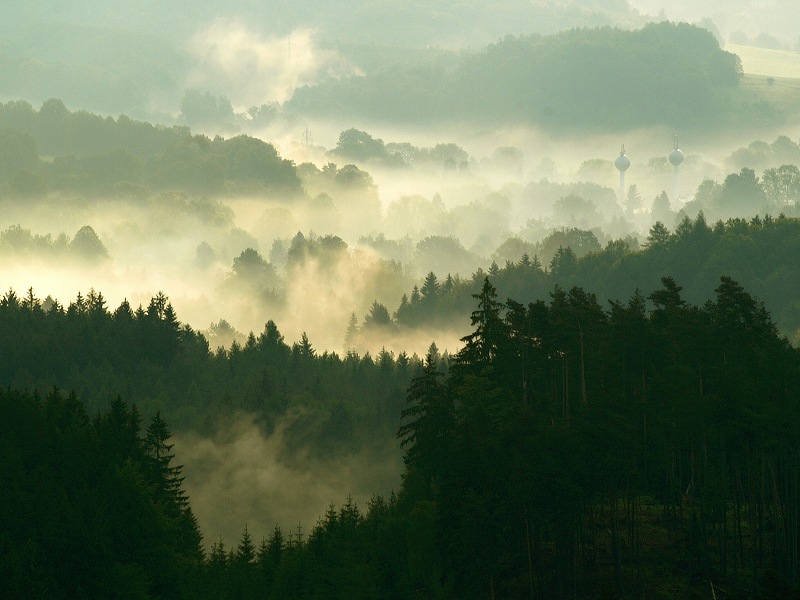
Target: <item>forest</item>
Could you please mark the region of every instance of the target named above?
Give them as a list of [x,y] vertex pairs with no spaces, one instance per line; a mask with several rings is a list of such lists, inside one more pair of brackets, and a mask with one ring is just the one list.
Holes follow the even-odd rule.
[[[291,12],[268,3],[243,2],[225,18],[209,17],[220,7],[207,2],[177,16],[174,8],[158,6],[156,22],[147,8],[133,11],[117,1],[80,22],[15,1],[8,11],[30,25],[28,29],[5,28],[0,63],[5,77],[0,87],[0,98],[28,98],[39,104],[52,97],[97,112],[230,133],[252,133],[265,127],[330,118],[444,126],[455,123],[530,124],[546,130],[576,133],[662,124],[720,132],[735,124],[751,127],[790,122],[798,103],[790,102],[789,110],[766,89],[754,96],[742,88],[742,68],[737,56],[723,49],[722,24],[708,18],[675,18],[673,22],[652,22],[625,0],[610,3],[585,0],[534,3],[506,0],[490,9],[478,3],[437,2],[435,8],[421,2],[377,3],[350,2],[349,10],[338,3],[299,3]],[[785,27],[782,20],[770,17],[772,31]],[[780,12],[794,15],[795,6],[785,5]],[[739,39],[748,35],[738,28]]]
[[800,136],[800,42],[792,26],[799,9],[789,0],[691,3],[685,0],[314,1],[192,0],[183,3],[7,0],[0,19],[0,598],[266,599],[279,598],[733,600],[800,599],[800,407]]
[[[121,307],[109,315],[100,297],[45,311],[32,294],[25,300],[8,293],[0,305],[3,328],[30,342],[28,348],[3,348],[4,367],[32,352],[61,348],[45,361],[56,374],[71,337],[109,357],[118,371],[194,370],[195,381],[213,360],[232,372],[261,371],[262,390],[271,386],[267,368],[284,364],[283,374],[326,391],[337,389],[322,378],[340,375],[372,389],[413,375],[403,408],[371,405],[366,409],[401,419],[396,434],[405,450],[402,487],[389,497],[375,495],[363,510],[351,500],[329,509],[311,529],[273,530],[259,542],[245,526],[239,540],[214,540],[205,553],[164,419],[158,409],[143,430],[140,408],[117,397],[90,419],[85,403],[55,387],[45,396],[4,388],[1,399],[4,453],[0,506],[4,522],[18,524],[2,533],[3,588],[7,597],[114,597],[333,598],[483,597],[536,598],[619,597],[705,597],[711,589],[730,598],[796,597],[798,571],[798,390],[800,355],[777,330],[764,306],[727,275],[722,277],[712,300],[700,307],[687,303],[674,279],[664,276],[660,288],[602,308],[595,295],[577,287],[553,289],[548,302],[500,301],[488,277],[473,299],[472,328],[458,354],[443,357],[433,347],[423,361],[387,358],[377,363],[314,354],[306,340],[286,347],[272,325],[243,349],[211,355],[201,336],[179,326],[170,305],[157,296],[146,311]],[[207,395],[204,408],[190,398],[194,412],[231,408]],[[271,395],[252,399],[254,410],[273,411]],[[45,328],[66,338],[53,344],[39,333]],[[184,358],[192,352],[198,362],[191,368]],[[82,377],[94,391],[101,389],[90,377]]]
[[[613,28],[576,29],[548,36],[508,37],[487,47],[484,52],[464,58],[453,70],[443,67],[394,68],[362,77],[352,77],[298,90],[287,105],[291,111],[315,114],[346,114],[357,107],[359,113],[375,119],[381,114],[397,121],[440,121],[449,119],[499,123],[526,121],[547,129],[571,130],[613,129],[666,123],[674,127],[708,127],[721,122],[730,109],[725,91],[735,89],[742,71],[736,55],[722,51],[710,31],[684,24],[658,23],[631,32]],[[402,99],[393,105],[386,100],[392,97]],[[387,106],[395,108],[386,116]]]
[[[555,232],[536,245],[511,236],[496,252],[496,260],[486,271],[475,272],[470,278],[448,275],[442,282],[433,271],[400,300],[390,319],[384,322],[386,328],[423,328],[432,324],[463,323],[471,309],[471,297],[480,287],[483,275],[488,274],[502,297],[512,297],[525,302],[545,297],[555,284],[567,289],[576,285],[593,291],[603,301],[619,301],[637,290],[652,289],[662,276],[673,276],[684,285],[687,298],[700,305],[713,294],[716,274],[727,273],[759,296],[769,308],[780,331],[796,341],[800,323],[797,300],[800,290],[795,274],[795,260],[800,250],[800,223],[796,217],[755,217],[750,220],[734,218],[709,224],[701,211],[694,219],[684,216],[673,232],[658,220],[652,227],[641,247],[632,248],[626,240],[611,240],[603,249],[592,232],[576,229]],[[370,315],[381,308],[374,305]],[[539,256],[550,260],[543,263]]]
[[[62,97],[67,104],[107,114],[123,113],[150,121],[171,118],[169,104],[187,96],[187,89],[230,97],[237,112],[282,101],[287,95],[284,84],[311,83],[360,69],[367,70],[457,54],[460,47],[484,46],[507,34],[548,33],[575,26],[642,26],[646,20],[622,0],[611,2],[585,0],[533,3],[517,0],[501,0],[491,4],[440,0],[433,4],[416,0],[401,3],[321,0],[300,0],[288,6],[278,0],[223,2],[219,0],[188,0],[179,6],[144,0],[133,6],[119,0],[110,0],[101,6],[89,0],[38,5],[18,0],[8,0],[1,28],[0,63],[4,76],[0,85],[0,98],[26,98],[37,104],[51,97]],[[300,60],[292,60],[287,51],[290,42]],[[226,50],[232,47],[236,61],[226,62]]]

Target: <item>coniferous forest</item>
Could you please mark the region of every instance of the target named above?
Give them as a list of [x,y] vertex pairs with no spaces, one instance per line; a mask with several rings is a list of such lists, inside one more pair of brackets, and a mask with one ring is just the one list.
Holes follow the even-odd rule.
[[800,45],[797,0],[495,0],[488,2],[397,0],[186,0],[180,3],[4,0],[0,9],[0,600],[582,600],[800,600]]
[[[40,354],[42,368],[57,373],[73,341],[90,339],[120,379],[135,371],[231,369],[269,386],[268,369],[280,364],[300,377],[351,381],[353,386],[399,385],[411,378],[397,436],[406,453],[402,486],[389,497],[376,495],[365,508],[350,501],[330,508],[309,531],[276,529],[259,541],[245,527],[239,540],[214,540],[206,553],[171,449],[169,426],[158,412],[149,416],[119,397],[91,418],[79,396],[54,389],[44,395],[7,389],[2,392],[3,460],[2,510],[4,523],[2,554],[4,596],[26,597],[419,598],[444,597],[703,597],[713,589],[729,597],[788,597],[797,586],[800,355],[777,330],[765,308],[730,277],[722,277],[712,299],[700,308],[684,301],[679,284],[667,276],[659,289],[603,308],[591,292],[555,287],[548,302],[500,302],[488,277],[474,300],[471,329],[460,352],[448,358],[432,349],[421,363],[387,358],[375,363],[317,355],[304,344],[285,345],[273,325],[237,352],[213,355],[157,296],[146,311],[106,310],[99,296],[45,312],[37,298],[5,295],[0,310],[3,337],[30,340],[19,352]],[[4,346],[4,366],[20,359]],[[385,407],[387,424],[399,407]]]

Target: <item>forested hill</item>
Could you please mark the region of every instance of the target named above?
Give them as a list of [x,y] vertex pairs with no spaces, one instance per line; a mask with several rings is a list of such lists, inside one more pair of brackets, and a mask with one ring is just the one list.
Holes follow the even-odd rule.
[[0,514],[8,524],[0,538],[0,589],[7,597],[52,598],[184,598],[205,597],[245,600],[260,598],[557,598],[661,597],[766,599],[798,597],[798,447],[800,416],[800,353],[779,336],[766,310],[730,277],[721,278],[713,299],[700,308],[686,303],[676,282],[668,277],[647,297],[654,307],[650,312],[641,293],[604,311],[595,296],[579,288],[555,291],[550,302],[500,302],[487,278],[476,295],[471,331],[448,367],[432,352],[410,387],[398,435],[407,452],[402,492],[387,499],[375,496],[364,512],[349,500],[338,510],[332,505],[311,530],[244,532],[238,542],[218,540],[205,557],[172,457],[168,426],[157,413],[143,433],[138,412],[118,400],[91,421],[78,399],[52,393],[46,398],[0,390],[0,482]]
[[[432,57],[440,54],[438,49],[481,48],[507,34],[549,33],[571,27],[610,25],[635,28],[646,21],[624,0],[498,0],[491,2],[448,0],[405,0],[401,2],[366,0],[296,0],[290,3],[277,0],[188,0],[178,3],[141,0],[135,4],[114,0],[99,4],[91,0],[54,0],[44,3],[21,0],[4,0],[0,32],[3,41],[0,47],[0,98],[22,98],[38,103],[57,95],[70,105],[108,113],[140,116],[156,114],[169,119],[189,86],[228,95],[237,104],[249,106],[253,99],[246,89],[270,89],[258,102],[277,102],[287,88],[270,79],[285,81],[286,75],[330,59],[366,70],[371,64],[412,63],[419,56]],[[236,66],[224,72],[214,70],[212,56],[223,46],[237,49]],[[285,49],[294,44],[296,56],[307,56],[309,60],[290,60]],[[316,79],[330,76],[323,63],[321,71],[305,71]],[[269,46],[272,54],[264,61],[258,53]],[[250,43],[260,50],[247,54]],[[203,46],[203,39],[210,35],[209,46]],[[234,71],[243,75],[229,78]]]
[[116,398],[107,410],[90,418],[79,398],[54,391],[44,396],[0,388],[0,523],[0,596],[7,599],[194,598],[201,586],[196,577],[203,558],[200,532],[182,487],[181,467],[174,464],[169,428],[159,414],[153,415],[143,429],[141,413]]
[[[414,381],[400,434],[408,450],[404,492],[414,498],[417,511],[435,511],[436,543],[428,557],[438,557],[443,578],[455,597],[559,598],[644,597],[706,597],[716,585],[732,598],[790,597],[788,587],[797,588],[797,493],[800,353],[779,336],[765,309],[732,279],[722,276],[711,300],[701,308],[686,303],[676,282],[668,277],[647,297],[655,308],[649,312],[640,293],[603,311],[595,296],[577,288],[555,292],[550,303],[498,302],[493,286],[485,279],[472,314],[472,331],[445,378],[429,360],[422,377]],[[430,576],[428,584],[435,593],[439,581]]]
[[[534,245],[512,237],[497,251],[497,258],[504,266],[493,264],[488,273],[501,298],[515,298],[523,302],[545,298],[556,285],[564,289],[579,286],[596,294],[603,301],[619,301],[639,290],[654,289],[660,277],[671,275],[683,287],[688,300],[700,304],[710,299],[721,275],[729,275],[742,283],[765,303],[782,332],[795,340],[800,329],[800,280],[797,276],[797,258],[800,254],[800,219],[783,216],[720,221],[710,226],[701,212],[694,220],[685,217],[672,232],[659,221],[651,229],[642,249],[634,249],[622,240],[611,241],[601,250],[592,232],[573,229],[553,235],[553,243]],[[479,271],[469,278],[430,273],[427,278],[400,300],[392,320],[385,327],[411,328],[464,322],[471,309],[472,297],[480,288],[485,272]],[[542,264],[535,254],[545,248],[550,253],[555,242],[559,245],[548,264]],[[587,240],[593,242],[597,250],[587,251]]]
[[467,56],[455,67],[390,68],[381,73],[326,82],[297,90],[286,109],[303,114],[329,115],[351,115],[404,122],[419,121],[452,121],[490,123],[531,123],[547,129],[572,130],[620,129],[660,124],[678,127],[707,127],[721,122],[730,112],[729,93],[736,88],[741,74],[740,60],[735,55],[722,51],[711,32],[691,25],[663,22],[632,31],[611,28],[577,29],[546,36],[507,37],[478,54]]
[[101,292],[89,291],[64,307],[51,300],[41,301],[32,290],[20,297],[12,289],[0,298],[0,385],[26,390],[59,388],[76,391],[92,414],[105,408],[118,394],[147,413],[161,412],[176,429],[212,433],[237,412],[254,416],[267,433],[280,421],[285,427],[288,450],[303,448],[321,456],[384,448],[394,433],[409,383],[420,367],[419,358],[382,352],[375,356],[317,352],[306,335],[292,345],[285,342],[275,323],[270,320],[258,335],[251,334],[243,345],[235,344],[227,351],[211,352],[205,337],[180,323],[167,297],[159,292],[146,307],[133,308],[126,300],[110,311]]
[[85,112],[68,110],[60,99],[49,99],[37,111],[25,101],[0,102],[0,190],[19,196],[38,197],[49,191],[58,191],[83,197],[99,193],[138,197],[148,195],[151,190],[180,190],[192,192],[215,193],[258,192],[290,199],[301,192],[301,184],[293,162],[280,157],[274,146],[259,139],[243,135],[225,139],[192,134],[188,127],[164,127],[130,119],[123,115],[115,119]]

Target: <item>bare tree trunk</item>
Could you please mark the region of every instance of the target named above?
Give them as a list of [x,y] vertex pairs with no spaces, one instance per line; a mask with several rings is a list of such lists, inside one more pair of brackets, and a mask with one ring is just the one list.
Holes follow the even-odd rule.
[[525,517],[526,539],[528,566],[529,590],[529,595],[532,600],[534,597],[533,570],[533,565],[531,547],[530,531],[529,520],[527,516]]
[[569,389],[569,365],[565,355],[564,360],[564,382],[565,404],[565,415],[567,422],[569,422],[570,416]]
[[738,580],[738,569],[744,566],[742,543],[741,518],[741,506],[740,502],[741,480],[738,465],[735,469],[735,483],[734,498],[735,520],[734,555],[737,564],[735,570]]
[[756,490],[754,455],[752,450],[748,448],[748,475],[747,479],[748,483],[748,525],[750,541],[750,550],[752,585],[757,587],[757,566],[758,562],[757,545],[757,517],[756,512],[758,508],[758,502]]
[[618,596],[622,597],[623,593],[622,576],[621,553],[619,535],[619,529],[617,503],[616,493],[613,490],[610,496],[611,519],[612,553],[614,562],[615,584]]
[[798,470],[800,467],[797,460],[797,452],[788,462],[789,464],[787,480],[789,481],[789,495],[790,509],[787,511],[790,516],[789,521],[789,563],[791,566],[791,580],[793,588],[798,586],[798,564],[799,560],[798,551],[798,516],[800,513],[800,498],[798,492]]
[[581,327],[579,325],[580,353],[581,379],[581,394],[582,402],[585,406],[588,403],[587,396],[585,374],[584,347],[583,332]]

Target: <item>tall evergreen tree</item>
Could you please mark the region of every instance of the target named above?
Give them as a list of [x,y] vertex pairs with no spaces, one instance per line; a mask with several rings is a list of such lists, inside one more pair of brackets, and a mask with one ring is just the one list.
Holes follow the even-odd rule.
[[471,321],[474,331],[461,339],[464,345],[457,357],[457,363],[464,365],[481,366],[488,365],[495,356],[504,338],[506,327],[501,316],[502,305],[498,302],[496,290],[486,277],[480,292],[472,296],[477,300],[478,306],[471,316]]

